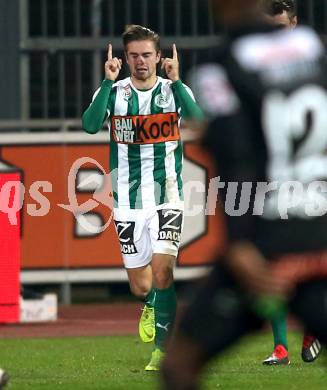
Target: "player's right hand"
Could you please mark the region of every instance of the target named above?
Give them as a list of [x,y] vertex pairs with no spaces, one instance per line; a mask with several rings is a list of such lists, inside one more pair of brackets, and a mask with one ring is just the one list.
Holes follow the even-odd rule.
[[227,260],[226,264],[240,284],[243,287],[250,293],[261,296],[271,296],[287,298],[292,292],[294,288],[292,281],[273,272],[268,261],[263,256],[259,250],[252,243],[244,241],[231,245],[227,254]]
[[108,46],[107,62],[106,60],[105,65],[105,78],[109,80],[115,81],[117,78],[121,69],[122,65],[122,60],[117,58],[117,57],[112,58],[112,46],[110,43]]

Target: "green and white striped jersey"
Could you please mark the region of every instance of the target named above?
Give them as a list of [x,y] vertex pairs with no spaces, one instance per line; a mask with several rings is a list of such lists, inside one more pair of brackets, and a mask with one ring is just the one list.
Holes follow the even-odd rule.
[[[110,133],[110,167],[114,198],[114,206],[120,208],[142,209],[161,205],[165,203],[182,204],[183,199],[182,178],[183,151],[179,131],[180,113],[181,109],[179,100],[170,80],[158,77],[156,84],[149,91],[138,90],[133,86],[130,77],[114,83],[110,92],[107,109],[108,117],[108,125]],[[183,85],[192,99],[194,100],[193,94],[187,86]]]

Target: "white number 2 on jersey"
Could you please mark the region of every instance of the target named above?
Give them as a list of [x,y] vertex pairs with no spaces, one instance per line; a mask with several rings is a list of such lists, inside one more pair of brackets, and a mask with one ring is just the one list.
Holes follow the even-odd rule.
[[[327,93],[322,87],[315,85],[307,85],[295,91],[288,97],[279,91],[272,92],[267,95],[263,105],[263,128],[265,133],[269,156],[269,162],[267,174],[270,181],[298,181],[302,183],[309,183],[310,181],[327,177],[327,157],[325,154],[327,147]],[[298,150],[294,154],[293,147],[293,142],[301,140]],[[307,126],[307,120],[309,112],[311,115],[311,126],[306,136]]]

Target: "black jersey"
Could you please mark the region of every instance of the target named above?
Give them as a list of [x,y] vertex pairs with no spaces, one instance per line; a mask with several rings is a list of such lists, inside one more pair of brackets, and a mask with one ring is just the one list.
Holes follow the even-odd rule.
[[327,245],[327,70],[324,48],[319,38],[313,30],[307,27],[299,27],[294,30],[280,30],[271,26],[260,25],[232,32],[223,46],[218,49],[215,61],[201,65],[191,76],[193,89],[200,104],[209,117],[209,124],[204,140],[205,145],[210,149],[216,159],[220,180],[226,185],[220,192],[223,198],[230,240],[249,240],[257,245],[267,257],[285,253],[326,249]]

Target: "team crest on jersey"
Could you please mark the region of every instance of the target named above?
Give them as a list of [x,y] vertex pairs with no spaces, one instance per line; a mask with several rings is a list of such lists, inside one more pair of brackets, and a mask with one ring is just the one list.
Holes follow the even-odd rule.
[[168,96],[161,93],[155,97],[154,102],[158,107],[163,108],[167,108],[170,104],[170,100],[172,100],[168,98]]
[[123,88],[123,99],[128,101],[132,95],[132,92],[130,84],[129,84],[124,87]]

